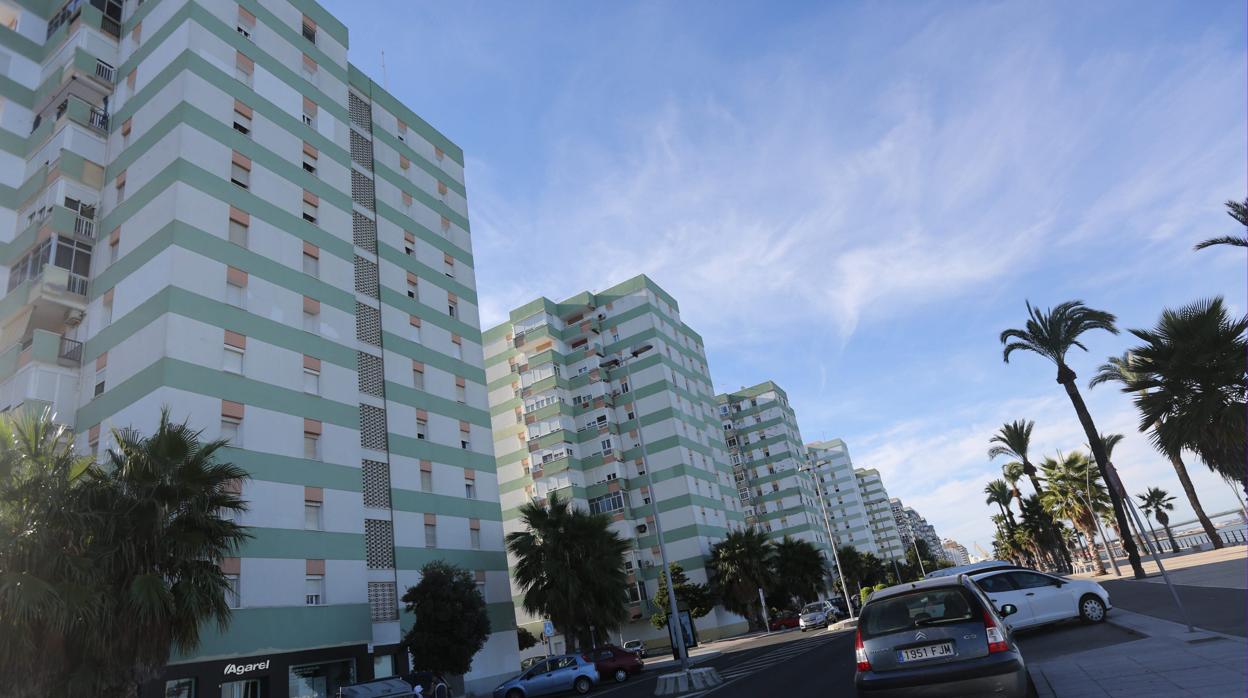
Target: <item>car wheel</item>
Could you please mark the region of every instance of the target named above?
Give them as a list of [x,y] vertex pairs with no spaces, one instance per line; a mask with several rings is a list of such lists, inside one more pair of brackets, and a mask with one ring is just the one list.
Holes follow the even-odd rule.
[[524,698],[524,695],[522,691],[518,689],[512,689],[507,693],[505,698]]
[[1088,594],[1081,598],[1079,604],[1079,613],[1080,617],[1084,622],[1091,623],[1098,623],[1103,621],[1106,616],[1106,609],[1104,604],[1101,599],[1094,595]]
[[592,685],[590,679],[584,676],[580,676],[574,682],[573,687],[576,693],[582,695],[589,693]]
[[627,672],[622,668],[617,668],[614,672],[613,676],[615,681],[618,683],[623,683],[627,678]]

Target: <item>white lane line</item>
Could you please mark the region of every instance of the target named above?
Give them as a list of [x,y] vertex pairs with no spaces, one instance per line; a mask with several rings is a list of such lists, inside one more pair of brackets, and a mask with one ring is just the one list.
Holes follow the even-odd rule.
[[699,696],[715,692],[740,679],[745,678],[758,672],[811,650],[816,649],[834,638],[829,636],[797,641],[796,647],[774,650],[741,665],[735,666],[729,671],[720,674],[724,682],[718,686],[701,693],[682,696],[681,698],[691,698],[695,695]]

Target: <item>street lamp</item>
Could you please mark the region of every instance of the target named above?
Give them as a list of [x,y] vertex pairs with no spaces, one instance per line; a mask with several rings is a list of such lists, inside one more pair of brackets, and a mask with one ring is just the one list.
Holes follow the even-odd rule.
[[[670,608],[669,613],[669,632],[674,631],[674,648],[681,663],[681,671],[687,673],[689,669],[689,662],[679,615],[675,589],[666,550],[657,502],[658,497],[654,487],[642,430],[639,406],[634,412],[637,423],[637,433],[647,485],[650,493],[650,501],[663,569],[667,584]],[[622,352],[610,360],[602,364],[604,368],[609,368],[614,364],[624,367],[624,380],[632,390],[629,362],[654,348],[652,344],[643,344],[628,351],[628,357]]]
[[842,568],[839,562],[839,555],[837,549],[837,539],[831,528],[824,498],[823,490],[819,475],[815,467],[800,469],[811,474],[814,480],[822,514],[836,566],[847,611],[851,618],[855,618],[854,608],[848,593]]

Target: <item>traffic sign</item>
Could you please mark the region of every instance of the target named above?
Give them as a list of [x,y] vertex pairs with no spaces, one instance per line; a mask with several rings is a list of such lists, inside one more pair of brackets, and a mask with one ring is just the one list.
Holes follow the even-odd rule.
[[548,638],[553,636],[555,633],[554,623],[548,620],[544,621],[543,630],[543,635]]

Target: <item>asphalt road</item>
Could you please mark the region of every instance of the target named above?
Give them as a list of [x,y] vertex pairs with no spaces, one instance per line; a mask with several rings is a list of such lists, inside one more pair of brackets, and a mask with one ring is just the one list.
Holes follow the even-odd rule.
[[[714,666],[726,680],[724,684],[710,691],[684,694],[683,698],[726,698],[738,696],[783,696],[787,698],[825,698],[830,695],[853,695],[854,660],[852,631],[824,632],[814,635],[791,632],[760,638],[756,642],[695,666]],[[1016,634],[1015,638],[1028,661],[1045,661],[1070,653],[1142,639],[1140,635],[1106,623],[1091,626],[1078,623],[1068,623]],[[654,693],[658,674],[672,671],[671,667],[648,672],[622,685],[607,684],[599,687],[592,695],[616,698],[650,698]]]
[[[1191,618],[1192,623],[1208,630],[1241,636],[1248,636],[1248,623],[1244,611],[1248,606],[1248,590],[1213,587],[1174,585]],[[1120,580],[1097,579],[1109,592],[1114,606],[1180,623],[1185,622],[1165,584]]]

